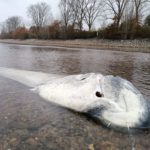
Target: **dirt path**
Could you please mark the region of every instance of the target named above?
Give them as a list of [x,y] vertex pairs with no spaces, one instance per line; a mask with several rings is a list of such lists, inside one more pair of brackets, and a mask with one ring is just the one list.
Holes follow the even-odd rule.
[[103,49],[116,50],[120,51],[137,52],[144,52],[149,53],[150,51],[150,41],[142,40],[130,40],[122,41],[124,40],[117,41],[119,40],[114,41],[110,40],[99,40],[95,39],[81,40],[38,40],[34,39],[24,40],[18,40],[6,39],[4,40],[0,40],[0,43],[18,44],[25,45],[30,45],[47,46],[58,46],[63,47],[80,48],[98,49]]

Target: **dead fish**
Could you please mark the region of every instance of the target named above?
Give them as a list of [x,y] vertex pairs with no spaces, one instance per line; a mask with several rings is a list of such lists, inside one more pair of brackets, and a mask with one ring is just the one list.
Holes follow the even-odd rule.
[[115,129],[122,129],[126,130],[133,129],[144,129],[149,128],[150,124],[149,101],[142,95],[140,91],[136,89],[132,83],[118,76],[108,75],[103,75],[99,73],[91,73],[75,75],[67,75],[69,76],[61,75],[51,74],[40,72],[29,71],[21,70],[10,68],[6,68],[0,67],[0,76],[2,76],[19,82],[31,88],[31,90],[35,92],[45,100],[56,104],[69,109],[86,114],[92,118],[100,122],[107,127]]

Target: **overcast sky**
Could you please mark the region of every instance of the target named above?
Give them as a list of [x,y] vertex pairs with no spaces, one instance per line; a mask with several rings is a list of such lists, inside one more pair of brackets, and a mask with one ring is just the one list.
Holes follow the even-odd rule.
[[34,4],[38,2],[45,2],[51,6],[52,13],[54,17],[54,18],[58,18],[59,16],[59,12],[58,5],[60,0],[0,0],[0,22],[4,22],[8,17],[13,16],[17,16],[15,15],[23,17],[23,19],[24,19],[26,23],[28,23],[27,20],[28,20],[27,17],[27,7],[28,9],[29,5]]

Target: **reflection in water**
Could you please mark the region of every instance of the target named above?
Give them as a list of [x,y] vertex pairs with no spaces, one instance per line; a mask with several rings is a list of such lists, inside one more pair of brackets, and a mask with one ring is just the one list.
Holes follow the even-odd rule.
[[142,55],[137,55],[137,56],[134,62],[134,69],[135,67],[133,75],[133,81],[141,91],[144,95],[145,94],[150,97],[150,91],[149,93],[150,89],[150,65],[149,61],[150,63],[150,57],[149,59],[148,55],[146,55],[140,54]]
[[[10,149],[21,150],[34,149],[38,150],[45,149],[45,150],[52,149],[58,150],[63,149],[67,150],[70,149],[75,150],[79,149],[86,150],[91,147],[93,147],[97,150],[114,150],[118,149],[119,150],[138,149],[147,150],[150,146],[149,142],[150,134],[146,131],[140,134],[134,135],[132,136],[128,134],[119,133],[105,128],[98,124],[79,114],[44,101],[35,94],[28,90],[25,86],[10,80],[0,77],[0,144],[0,150]],[[12,67],[20,69],[46,72],[60,74],[74,74],[92,72],[99,72],[103,74],[109,74],[118,75],[131,81],[142,93],[150,98],[150,54],[138,53],[122,53],[124,52],[89,50],[65,50],[53,48],[48,48],[24,46],[0,44],[0,66],[5,67]]]
[[65,56],[63,56],[61,61],[58,61],[61,67],[62,72],[65,73],[67,72],[67,74],[76,74],[81,72],[81,67],[79,58],[70,58],[72,57],[68,58]]
[[126,79],[132,81],[132,77],[134,68],[133,64],[134,58],[128,58],[128,56],[125,56],[124,59],[117,58],[115,62],[110,63],[109,68],[110,72],[109,70],[109,73],[117,76],[117,75],[121,76],[121,77]]

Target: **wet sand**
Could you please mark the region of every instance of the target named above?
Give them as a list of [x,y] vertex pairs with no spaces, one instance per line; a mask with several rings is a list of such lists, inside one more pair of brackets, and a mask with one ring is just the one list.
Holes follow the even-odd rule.
[[72,40],[38,40],[34,39],[22,40],[4,39],[0,39],[0,43],[20,44],[25,45],[29,45],[46,46],[56,46],[72,48],[78,48],[95,49],[100,49],[98,50],[104,49],[115,50],[119,51],[134,52],[140,52],[149,53],[150,51],[150,40],[110,40],[92,39],[88,39],[82,40],[84,39]]

